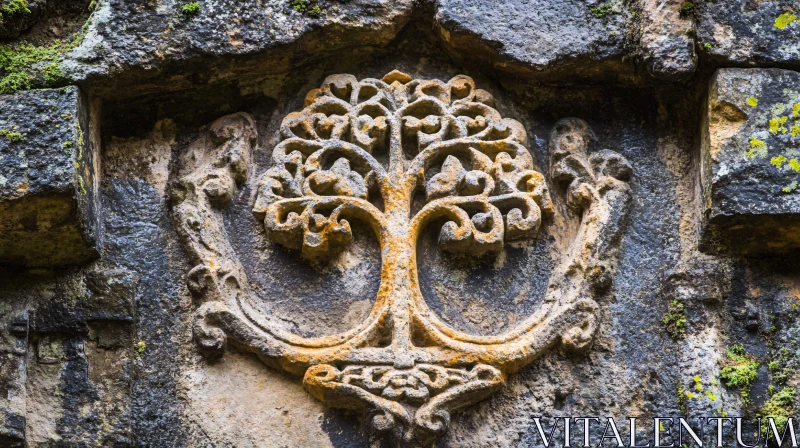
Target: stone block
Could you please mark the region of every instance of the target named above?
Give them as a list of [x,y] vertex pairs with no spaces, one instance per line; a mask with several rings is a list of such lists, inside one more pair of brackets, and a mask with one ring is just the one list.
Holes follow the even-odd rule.
[[97,255],[99,248],[98,199],[96,186],[99,161],[90,124],[89,104],[76,86],[59,89],[27,91],[0,97],[0,265],[32,267],[60,266],[83,263]]
[[626,11],[598,3],[570,0],[533,0],[505,0],[497,2],[477,2],[466,0],[445,0],[437,3],[435,22],[444,45],[455,55],[466,55],[469,59],[480,62],[483,67],[490,67],[512,75],[527,77],[547,76],[554,77],[568,73],[589,77],[597,74],[588,73],[602,64],[613,64],[625,55],[624,38],[626,33],[625,20]]
[[126,0],[99,1],[81,45],[72,52],[61,65],[65,75],[74,82],[91,80],[94,94],[106,97],[126,97],[157,91],[175,91],[220,81],[247,78],[258,72],[259,76],[280,74],[309,60],[340,51],[386,46],[411,18],[412,0],[362,0],[323,2],[324,14],[295,8],[287,1],[262,3],[227,0],[200,3],[200,8],[189,14],[182,9],[187,2],[172,0],[161,2],[130,2]]
[[[120,328],[128,328],[128,324],[133,322],[135,296],[139,278],[137,274],[122,270],[95,270],[85,273],[85,280],[78,276],[63,279],[54,286],[51,294],[41,297],[31,315],[29,328],[32,333],[87,333],[89,324],[97,324],[101,327],[106,323],[113,325],[120,324]],[[103,339],[109,335],[102,334]]]
[[749,0],[727,0],[711,2],[694,2],[697,6],[697,31],[699,47],[720,64],[754,66],[775,65],[796,67],[800,61],[800,22],[798,18],[797,3],[792,0],[754,1]]
[[703,234],[704,246],[709,250],[721,244],[736,252],[754,255],[780,254],[800,248],[800,73],[777,69],[720,69],[712,78],[708,97],[707,114],[703,129],[701,176],[705,216]]
[[12,448],[21,448],[24,446],[25,438],[25,428],[26,420],[24,416],[12,412],[0,410],[0,446]]
[[28,344],[27,323],[27,314],[21,310],[23,304],[18,301],[9,300],[5,295],[0,302],[0,447],[25,447],[25,392],[27,348]]

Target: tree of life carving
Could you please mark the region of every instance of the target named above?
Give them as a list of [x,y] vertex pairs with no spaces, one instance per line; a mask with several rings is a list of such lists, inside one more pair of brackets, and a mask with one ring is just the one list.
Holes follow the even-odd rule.
[[248,177],[257,134],[252,118],[242,113],[220,118],[182,157],[178,179],[173,188],[173,211],[176,227],[195,266],[188,275],[189,287],[198,303],[194,324],[195,339],[203,354],[212,358],[221,355],[228,340],[257,354],[266,364],[303,376],[303,384],[311,395],[334,407],[363,410],[376,437],[390,435],[401,444],[431,445],[447,428],[451,412],[485,398],[503,386],[507,374],[525,366],[556,345],[577,353],[589,347],[597,328],[598,296],[609,288],[620,236],[629,209],[631,168],[622,156],[610,150],[588,152],[594,135],[584,120],[562,119],[550,134],[550,177],[581,224],[574,242],[553,273],[541,308],[516,327],[500,335],[476,336],[449,327],[426,305],[417,283],[416,240],[428,224],[440,226],[438,244],[442,250],[474,257],[501,250],[505,241],[536,237],[544,217],[553,211],[545,176],[534,170],[522,124],[500,116],[489,93],[476,88],[472,78],[458,75],[449,81],[417,80],[395,70],[380,80],[338,75],[327,77],[321,88],[310,91],[302,111],[289,114],[282,123],[271,166],[259,181],[253,215],[262,222],[271,241],[296,250],[311,263],[322,263],[352,242],[351,222],[362,221],[373,231],[382,248],[381,284],[371,312],[358,326],[338,335],[308,339],[288,332],[271,316],[261,311],[238,258],[228,241],[220,213]]

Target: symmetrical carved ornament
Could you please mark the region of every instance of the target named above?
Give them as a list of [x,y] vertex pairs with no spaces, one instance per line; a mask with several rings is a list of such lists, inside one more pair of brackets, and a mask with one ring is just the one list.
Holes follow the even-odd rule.
[[426,225],[441,225],[438,242],[441,250],[475,257],[501,250],[505,241],[536,237],[544,216],[553,213],[546,177],[534,170],[522,124],[503,117],[492,107],[493,97],[464,75],[448,80],[417,80],[395,70],[380,80],[334,74],[307,95],[304,110],[287,115],[280,128],[281,142],[273,149],[273,164],[260,179],[253,209],[271,241],[296,250],[311,263],[322,263],[352,242],[351,222],[358,220],[371,227],[382,248],[381,284],[370,314],[358,327],[334,336],[305,338],[287,331],[274,317],[263,312],[227,237],[220,213],[248,177],[257,134],[252,118],[242,113],[222,117],[182,158],[179,178],[173,190],[173,216],[194,267],[188,275],[189,288],[199,303],[194,323],[195,340],[205,356],[221,356],[228,339],[259,355],[268,364],[302,376],[307,392],[331,406],[364,410],[376,435],[392,435],[403,444],[431,444],[446,430],[451,412],[485,398],[503,386],[507,374],[526,365],[556,345],[574,353],[588,348],[597,329],[598,295],[608,288],[629,203],[631,167],[622,156],[610,150],[588,152],[593,133],[582,119],[559,120],[550,136],[550,177],[582,224],[574,242],[553,274],[541,308],[510,331],[500,335],[476,336],[450,328],[426,305],[417,283],[416,240]]

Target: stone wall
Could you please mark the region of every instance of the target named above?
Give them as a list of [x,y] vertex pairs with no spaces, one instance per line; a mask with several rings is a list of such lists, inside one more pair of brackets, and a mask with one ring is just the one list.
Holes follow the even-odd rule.
[[[98,0],[92,1],[0,0],[0,395],[0,446],[198,446],[339,447],[384,446],[493,447],[542,446],[535,417],[640,417],[640,439],[652,439],[652,417],[684,417],[697,426],[704,417],[796,417],[800,357],[800,7],[795,0],[347,0]],[[583,425],[573,424],[573,441],[583,441]],[[759,431],[747,425],[747,442]]]

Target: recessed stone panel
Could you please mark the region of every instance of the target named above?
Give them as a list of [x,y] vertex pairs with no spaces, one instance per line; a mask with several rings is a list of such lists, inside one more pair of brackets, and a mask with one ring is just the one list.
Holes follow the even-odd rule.
[[800,247],[800,73],[777,69],[720,69],[713,78],[709,90],[707,121],[704,125],[702,153],[702,179],[705,217],[704,240],[708,249],[720,243],[736,252],[755,254],[781,253]]
[[29,91],[0,97],[0,264],[31,267],[60,266],[85,262],[96,255],[98,248],[97,203],[95,182],[98,162],[91,137],[88,104],[76,86],[60,89]]

